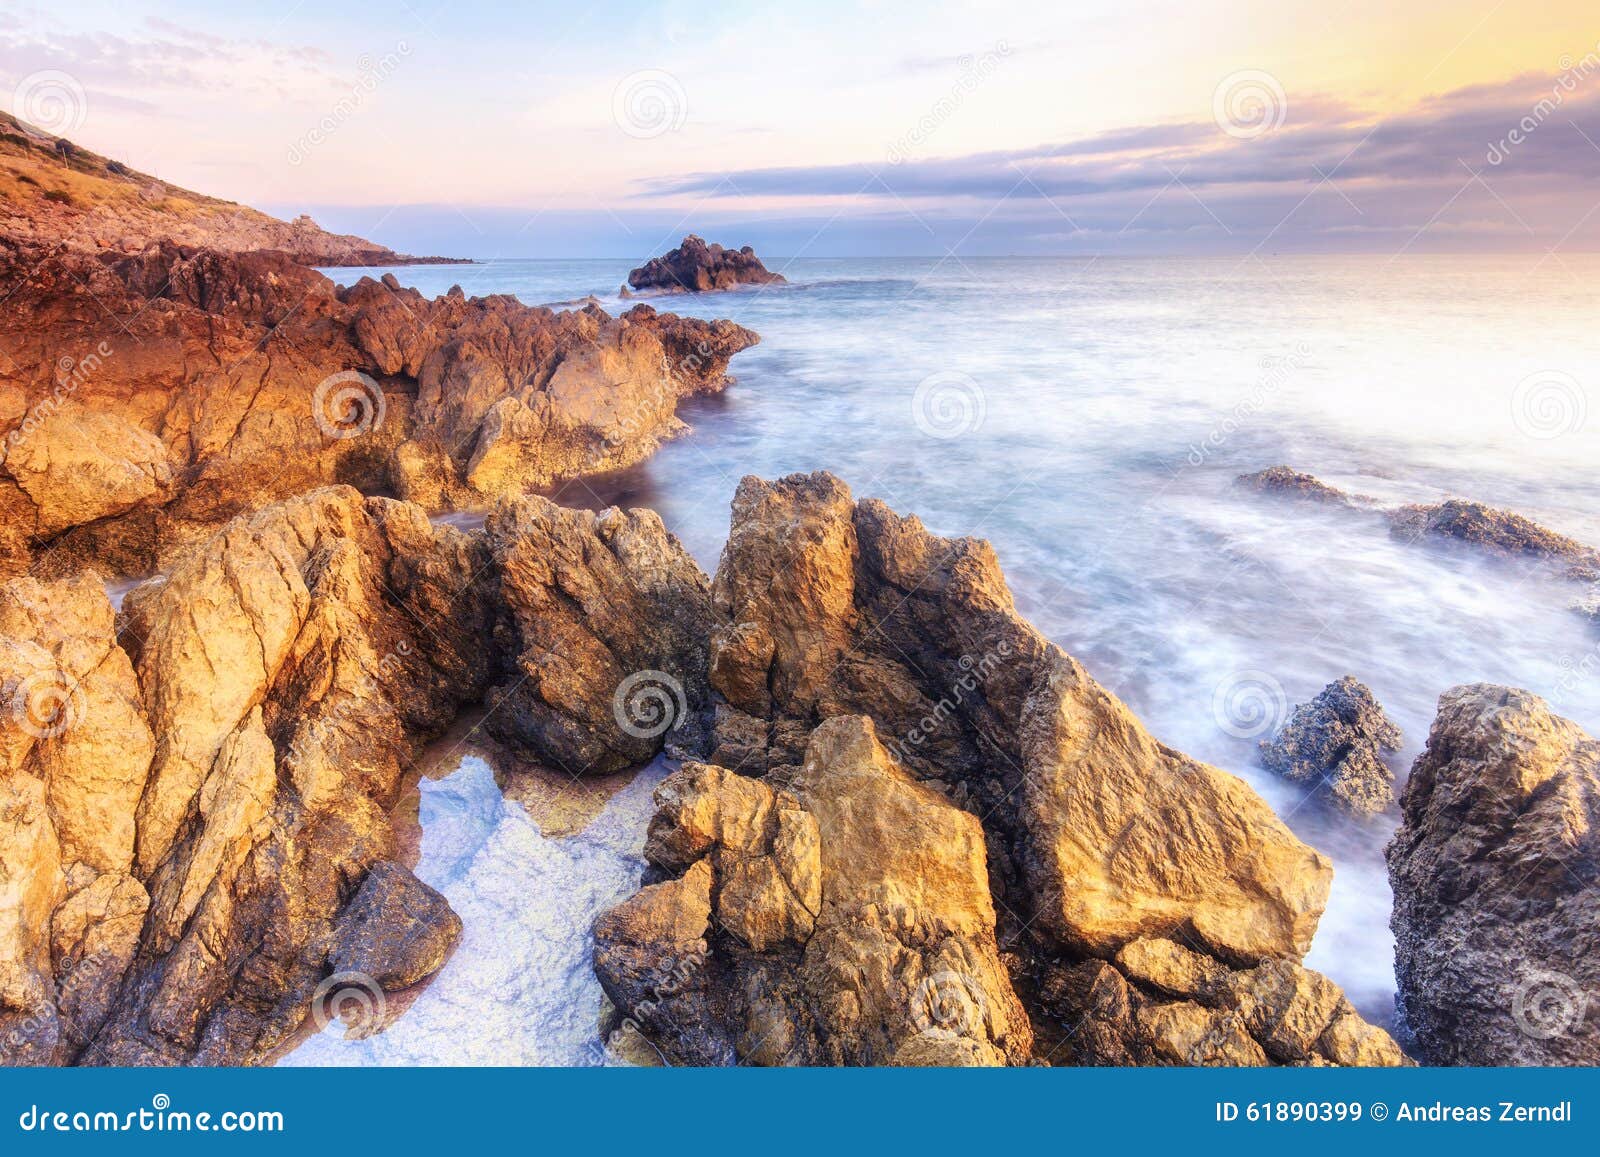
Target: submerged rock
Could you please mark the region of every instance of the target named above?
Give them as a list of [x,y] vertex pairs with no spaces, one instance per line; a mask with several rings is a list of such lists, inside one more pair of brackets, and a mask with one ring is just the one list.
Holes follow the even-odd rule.
[[1259,492],[1326,504],[1352,507],[1365,504],[1371,500],[1356,497],[1323,482],[1309,474],[1298,472],[1285,465],[1278,465],[1257,472],[1238,476],[1234,482],[1239,487]]
[[1569,563],[1571,576],[1588,579],[1600,579],[1600,554],[1581,543],[1544,527],[1518,514],[1489,507],[1480,503],[1452,499],[1441,504],[1404,506],[1390,515],[1394,535],[1409,541],[1430,537],[1457,541],[1503,556],[1518,556]]
[[1600,1064],[1600,907],[1600,744],[1526,691],[1478,683],[1444,694],[1425,750],[1416,762],[1401,799],[1403,824],[1386,851],[1393,890],[1399,1009],[1424,1059],[1433,1064],[1506,1065]]
[[1327,686],[1311,702],[1297,706],[1284,728],[1272,740],[1260,742],[1262,762],[1268,769],[1290,781],[1311,786],[1321,796],[1355,814],[1380,814],[1394,802],[1394,774],[1384,761],[1384,754],[1398,752],[1402,737],[1400,730],[1387,716],[1368,688],[1348,675]]
[[667,293],[700,292],[729,289],[744,284],[783,284],[787,281],[782,275],[768,271],[749,245],[734,251],[717,244],[708,244],[701,238],[692,234],[685,237],[681,245],[663,256],[654,258],[629,273],[626,289]]

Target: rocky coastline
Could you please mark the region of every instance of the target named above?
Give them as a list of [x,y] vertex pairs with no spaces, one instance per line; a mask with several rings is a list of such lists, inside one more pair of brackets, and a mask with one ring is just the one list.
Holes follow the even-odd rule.
[[[1240,778],[1166,745],[1079,663],[1020,615],[989,542],[945,537],[823,471],[739,483],[720,565],[707,576],[654,511],[564,508],[534,490],[639,462],[684,428],[679,402],[728,387],[730,360],[759,339],[743,326],[633,308],[553,310],[455,290],[431,300],[387,276],[342,286],[306,266],[378,255],[358,245],[243,245],[258,234],[212,225],[157,235],[137,213],[122,232],[52,209],[0,230],[0,428],[0,1060],[49,1065],[260,1065],[353,1002],[401,1001],[447,964],[464,928],[446,898],[414,875],[394,815],[426,746],[471,715],[501,751],[579,782],[669,759],[645,840],[643,886],[595,921],[593,959],[617,1052],[689,1065],[1343,1065],[1600,1063],[1592,1009],[1600,747],[1527,691],[1477,684],[1448,691],[1399,799],[1400,826],[1389,849],[1401,1017],[1393,1036],[1305,961],[1330,894],[1333,867]],[[1397,732],[1363,686],[1334,683],[1262,750],[1269,765],[1359,814],[1390,806]],[[1525,557],[1593,579],[1596,552],[1515,515],[1462,501],[1389,510],[1282,467],[1240,480],[1244,487],[1383,515],[1399,534]],[[782,282],[753,256],[690,238],[629,278],[637,289],[699,291]],[[5,155],[96,181],[138,181],[114,161],[13,136]],[[470,531],[434,516],[484,511]],[[107,580],[137,580],[114,605]]]

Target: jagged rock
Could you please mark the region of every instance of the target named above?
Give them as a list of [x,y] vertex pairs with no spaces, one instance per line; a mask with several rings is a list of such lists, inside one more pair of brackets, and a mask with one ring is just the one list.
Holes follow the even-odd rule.
[[1272,959],[1249,969],[1232,969],[1210,956],[1166,939],[1141,939],[1123,946],[1111,964],[1092,960],[1075,966],[1050,965],[1041,992],[1043,1003],[1060,1017],[1083,1016],[1083,1022],[1064,1044],[1065,1059],[1081,1064],[1235,1065],[1322,1064],[1397,1066],[1409,1063],[1390,1035],[1360,1019],[1336,985],[1320,974],[1289,961]]
[[460,936],[463,925],[444,896],[417,879],[410,870],[399,864],[386,861],[373,865],[358,891],[339,917],[332,934],[335,946],[328,952],[328,964],[333,973],[355,973],[369,978],[386,992],[405,989],[438,971]]
[[1409,543],[1430,539],[1455,541],[1503,557],[1518,557],[1565,564],[1568,577],[1584,581],[1600,581],[1600,552],[1520,515],[1458,498],[1435,504],[1414,504],[1382,509],[1370,498],[1344,492],[1286,466],[1277,466],[1236,478],[1236,484],[1247,489],[1355,509],[1381,509],[1395,538]]
[[7,310],[0,318],[0,363],[13,367],[1,384],[0,563],[8,573],[69,574],[89,564],[118,575],[158,570],[229,519],[287,496],[338,482],[415,501],[434,509],[484,506],[499,496],[637,462],[684,427],[674,411],[682,397],[724,389],[729,358],[758,339],[732,322],[681,318],[640,305],[614,319],[595,306],[563,312],[525,306],[508,295],[469,299],[458,291],[432,301],[388,278],[343,289],[280,253],[226,253],[160,244],[133,254],[46,253],[0,241],[0,277],[8,286]]
[[1403,823],[1387,850],[1394,902],[1399,1009],[1425,1060],[1434,1064],[1533,1065],[1600,1063],[1600,1018],[1593,997],[1600,983],[1600,744],[1528,692],[1485,684],[1458,687],[1444,694],[1429,737],[1401,797]]
[[[612,710],[627,675],[646,662],[678,673],[694,711],[683,711],[673,741],[703,745],[710,585],[651,512],[569,512],[538,498],[506,501],[479,532],[434,525],[419,507],[333,486],[236,518],[162,577],[129,593],[117,618],[96,575],[48,584],[24,578],[0,584],[0,1039],[15,1036],[8,1055],[36,1062],[117,1064],[256,1063],[297,1028],[323,981],[353,971],[390,990],[412,985],[440,966],[461,928],[443,900],[396,863],[391,814],[416,748],[496,686],[495,730],[514,748],[551,753],[601,727],[602,763],[648,759],[667,738],[626,733]],[[722,902],[747,895],[748,935],[760,941],[773,881],[755,864]]]
[[[1017,968],[1039,979],[1018,989],[1037,1025],[1060,1035],[1041,1055],[1060,1050],[1087,1063],[1396,1063],[1401,1056],[1386,1034],[1360,1020],[1335,987],[1295,963],[1307,949],[1324,903],[1332,870],[1324,858],[1298,841],[1241,780],[1187,758],[1151,738],[1127,709],[1017,615],[990,545],[974,539],[942,540],[876,501],[854,503],[844,485],[829,475],[792,476],[773,483],[747,478],[734,498],[734,522],[713,587],[716,610],[709,683],[725,701],[714,705],[713,743],[724,769],[698,769],[663,794],[647,854],[664,872],[710,863],[703,916],[654,945],[620,908],[601,923],[597,970],[620,1008],[646,999],[648,976],[667,971],[686,943],[705,940],[710,956],[670,995],[634,1021],[669,1056],[759,1058],[761,1061],[994,1059],[1003,1037],[993,1030],[940,1039],[937,1049],[921,1035],[863,1050],[859,1035],[840,1035],[842,1012],[825,1004],[821,1014],[804,962],[839,952],[853,975],[878,976],[896,945],[877,936],[850,939],[847,953],[831,930],[832,881],[843,868],[831,857],[843,846],[870,864],[890,857],[915,866],[918,879],[951,881],[924,913],[948,910],[958,895],[998,897],[993,909],[972,898],[955,905],[974,928],[1005,943]],[[780,798],[792,797],[817,820],[822,846],[824,904],[798,963],[792,949],[770,948],[803,924],[767,884],[776,874],[762,867],[762,921],[753,924],[748,910],[719,913],[725,869],[719,839],[764,856],[766,844],[718,834],[739,814],[738,832],[768,831]],[[875,786],[871,806],[838,785],[819,786],[817,768],[876,765],[860,755],[819,759],[819,737],[858,736],[855,750],[882,745],[891,753],[894,782],[928,785],[954,817],[983,816],[973,853],[949,859],[956,836],[940,836],[935,864],[919,860],[926,820],[862,824],[886,804],[884,786]],[[1201,949],[1165,982],[1188,990],[1132,988],[1108,959],[1133,945],[1176,936]],[[658,890],[636,901],[658,917],[667,902],[699,905],[682,876],[670,901]],[[940,970],[983,979],[984,1008],[1007,977],[980,966]],[[904,1005],[884,1004],[876,981],[866,988],[891,1027],[904,1024]],[[952,1011],[979,1004],[963,985],[947,994]],[[1079,1022],[1100,1044],[1065,1046]],[[725,925],[756,929],[765,954]],[[1304,1039],[1308,1025],[1332,1032],[1327,1044]],[[951,869],[987,861],[987,872],[963,876]],[[1020,1057],[1013,1032],[1001,1052],[1013,1064]],[[765,966],[765,956],[792,955],[786,969]],[[1222,987],[1197,997],[1206,976]],[[864,1007],[860,992],[841,1008]]]
[[499,647],[513,659],[503,683],[491,692],[490,731],[515,749],[574,774],[608,772],[647,761],[671,741],[692,750],[703,749],[707,690],[707,639],[711,629],[711,606],[707,579],[654,512],[608,510],[600,514],[562,508],[536,497],[501,503],[485,526],[506,615],[501,627]]
[[[877,741],[869,720],[841,716],[816,729],[792,794],[715,767],[690,764],[662,786],[646,852],[651,862],[679,878],[647,889],[597,922],[596,969],[612,1001],[636,1018],[673,1060],[692,1062],[716,1058],[763,1064],[994,1064],[1025,1059],[1032,1035],[998,956],[981,827],[976,820],[903,775]],[[701,952],[681,982],[669,962]],[[671,987],[652,982],[663,973],[675,976]]]
[[1320,795],[1358,815],[1378,814],[1388,809],[1394,801],[1394,775],[1382,755],[1399,751],[1402,735],[1377,702],[1369,689],[1348,675],[1327,686],[1310,702],[1298,706],[1282,730],[1272,740],[1259,743],[1264,766],[1291,781],[1309,785]]
[[653,258],[630,272],[626,288],[667,293],[698,292],[730,289],[742,284],[783,284],[787,281],[782,275],[768,271],[749,246],[736,250],[730,250],[691,234],[685,237],[681,245],[661,257]]

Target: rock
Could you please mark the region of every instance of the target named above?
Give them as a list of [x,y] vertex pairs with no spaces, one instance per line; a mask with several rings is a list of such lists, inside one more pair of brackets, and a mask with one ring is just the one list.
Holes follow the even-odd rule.
[[[652,863],[680,878],[647,889],[597,922],[596,969],[612,1001],[624,1010],[648,1004],[645,1027],[674,1026],[656,1040],[674,1062],[719,1057],[760,1064],[995,1064],[1025,1059],[1032,1036],[998,955],[981,825],[896,768],[866,719],[840,717],[816,729],[793,795],[715,767],[690,764],[662,786],[645,853]],[[648,979],[666,963],[699,951],[691,980],[664,995]]]
[[1594,1064],[1600,1061],[1600,1020],[1592,996],[1600,987],[1600,892],[1600,744],[1526,691],[1476,683],[1442,695],[1426,749],[1416,762],[1401,798],[1403,824],[1388,847],[1400,1012],[1424,1059],[1433,1064],[1508,1065]]
[[1391,514],[1392,533],[1406,541],[1433,538],[1453,540],[1505,557],[1523,557],[1567,563],[1572,577],[1589,580],[1600,579],[1600,554],[1581,543],[1544,527],[1518,514],[1489,507],[1480,503],[1452,499],[1440,504],[1405,506]]
[[350,484],[369,494],[396,494],[434,508],[484,508],[499,496],[636,463],[685,427],[675,414],[681,398],[726,388],[728,360],[758,338],[732,322],[681,318],[640,305],[615,318],[594,306],[563,312],[525,306],[508,295],[469,299],[459,292],[430,301],[391,278],[342,288],[281,253],[231,253],[161,244],[130,254],[51,253],[0,242],[0,277],[15,285],[0,321],[0,365],[10,365],[1,393],[0,566],[7,573],[72,574],[90,564],[117,576],[161,570],[234,516],[328,484]]
[[609,510],[599,514],[561,508],[540,497],[503,502],[488,519],[486,530],[506,616],[499,630],[499,646],[511,659],[503,682],[491,692],[490,732],[515,749],[571,774],[602,773],[646,762],[670,742],[697,750],[703,748],[707,697],[707,639],[711,630],[711,601],[706,578],[654,512]]
[[352,973],[367,977],[387,993],[405,989],[436,973],[460,938],[462,924],[444,896],[417,879],[412,872],[399,864],[386,861],[373,865],[363,883],[339,917],[333,931],[334,947],[328,952],[328,965],[334,973]]
[[[1600,552],[1514,513],[1461,499],[1450,499],[1442,503],[1405,505],[1382,510],[1394,538],[1410,543],[1431,539],[1458,542],[1501,557],[1518,557],[1566,565],[1566,576],[1582,581],[1600,581]],[[1278,466],[1238,477],[1235,484],[1258,492],[1283,495],[1330,505],[1379,509],[1374,499],[1348,494],[1286,466]]]
[[[14,171],[37,173],[48,187],[71,187],[74,195],[63,201],[11,196],[0,200],[0,235],[67,251],[138,250],[157,240],[235,251],[274,250],[286,252],[303,264],[320,266],[460,263],[460,259],[406,256],[357,236],[328,234],[306,215],[288,223],[239,204],[173,186],[92,152],[64,138],[34,144],[36,132],[8,114],[0,113],[0,154]],[[7,183],[20,191],[13,176]]]
[[1058,654],[1042,676],[1021,717],[1022,763],[1027,772],[1022,803],[1025,872],[1040,923],[1070,947],[1097,955],[1110,954],[1132,939],[1183,929],[1224,959],[1245,962],[1305,955],[1326,900],[1333,870],[1326,858],[1299,842],[1243,781],[1156,744],[1127,710],[1068,657]]
[[1241,488],[1300,500],[1339,506],[1354,506],[1367,504],[1370,500],[1352,496],[1323,482],[1311,475],[1295,471],[1286,465],[1279,465],[1251,474],[1240,475],[1234,483]]
[[[96,575],[49,583],[21,577],[0,585],[0,893],[0,1012],[0,1037],[15,1036],[14,1054],[37,1062],[118,1064],[259,1063],[298,1027],[329,974],[362,973],[386,991],[411,986],[438,969],[462,929],[443,900],[396,863],[391,815],[417,748],[496,687],[495,731],[516,749],[552,753],[604,726],[601,763],[649,759],[667,740],[703,746],[710,586],[653,513],[563,511],[542,499],[508,500],[473,534],[433,524],[419,507],[332,486],[236,518],[162,577],[129,593],[118,620]],[[757,943],[792,935],[821,901],[795,866],[806,858],[804,835],[783,825],[720,894],[729,919]],[[689,703],[676,731],[642,736],[639,714],[612,715],[626,674],[647,663],[677,673]],[[787,925],[769,912],[792,880],[810,904]],[[650,695],[624,705],[649,712]]]
[[1394,775],[1382,756],[1398,751],[1402,738],[1399,728],[1385,714],[1368,688],[1348,675],[1327,686],[1310,702],[1298,706],[1284,728],[1270,741],[1260,742],[1263,765],[1290,781],[1309,785],[1321,796],[1357,815],[1378,814],[1388,809],[1394,801]]
[[[711,954],[681,994],[656,1009],[644,1030],[668,1056],[729,1056],[768,1064],[1028,1060],[1008,995],[1014,973],[1038,979],[1015,990],[1043,1037],[1039,1056],[1067,1055],[1086,1063],[1258,1063],[1295,1053],[1294,1063],[1336,1063],[1330,1047],[1303,1036],[1338,1025],[1338,1055],[1365,1064],[1403,1060],[1385,1033],[1362,1022],[1326,978],[1293,973],[1287,996],[1270,968],[1299,968],[1328,894],[1329,862],[1297,840],[1241,780],[1183,756],[1151,738],[1129,711],[1017,614],[991,547],[975,539],[943,540],[876,501],[854,502],[839,480],[819,474],[740,483],[730,536],[711,589],[718,616],[709,655],[717,768],[686,769],[663,787],[646,857],[667,875],[711,864],[705,923],[689,919]],[[790,877],[779,871],[768,851],[775,820],[795,807],[814,818],[820,835],[823,903],[808,938]],[[668,971],[681,946],[628,933],[614,944],[603,935],[596,967],[618,1007],[639,998],[649,971]],[[907,1033],[920,1005],[882,978],[902,966],[964,1032]],[[936,942],[953,929],[954,958],[906,957],[907,945]],[[854,986],[844,1002],[813,965],[835,960]],[[1003,971],[988,957],[990,941],[1007,946]],[[1096,1043],[1070,1042],[1082,1022]],[[1144,979],[1132,985],[1109,957]]]
[[1064,969],[1054,964],[1046,972],[1042,1001],[1058,1015],[1083,1017],[1080,1029],[1063,1043],[1069,1059],[1078,1064],[1263,1065],[1333,1064],[1393,1067],[1410,1063],[1388,1033],[1361,1020],[1335,984],[1320,974],[1289,961],[1272,959],[1249,969],[1235,969],[1173,941],[1158,938],[1133,941],[1119,951],[1112,966],[1095,961]]
[[642,266],[631,271],[623,292],[647,290],[666,293],[699,292],[730,289],[743,284],[786,284],[783,275],[768,271],[749,246],[736,250],[729,250],[691,234],[685,237],[681,245],[661,257],[652,258]]

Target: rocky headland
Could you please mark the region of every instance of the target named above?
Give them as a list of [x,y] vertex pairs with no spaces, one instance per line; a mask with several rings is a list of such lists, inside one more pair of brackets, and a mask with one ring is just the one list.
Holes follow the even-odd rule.
[[87,253],[141,250],[154,241],[232,252],[275,250],[304,265],[364,266],[465,263],[461,259],[404,255],[359,237],[327,233],[305,214],[288,223],[249,207],[180,188],[62,138],[42,132],[8,114],[0,112],[0,235],[19,243]]
[[708,245],[702,238],[692,234],[685,237],[681,245],[662,256],[653,258],[630,272],[624,292],[644,292],[662,294],[707,292],[730,289],[743,285],[786,284],[786,279],[780,274],[768,271],[749,245],[735,251],[714,243]]
[[525,306],[510,296],[468,297],[457,290],[431,301],[388,276],[344,288],[278,253],[237,254],[160,243],[138,253],[85,255],[0,243],[0,283],[9,297],[0,325],[0,425],[7,429],[0,466],[0,567],[10,573],[69,574],[93,565],[104,575],[143,575],[165,567],[180,547],[199,541],[236,515],[331,482],[414,501],[433,511],[485,506],[497,495],[635,463],[684,427],[674,413],[681,398],[724,388],[729,358],[759,339],[734,323],[681,318],[641,305],[616,318],[595,307],[563,312]]

